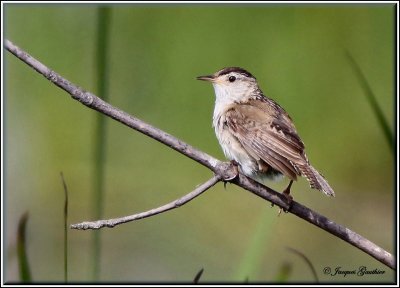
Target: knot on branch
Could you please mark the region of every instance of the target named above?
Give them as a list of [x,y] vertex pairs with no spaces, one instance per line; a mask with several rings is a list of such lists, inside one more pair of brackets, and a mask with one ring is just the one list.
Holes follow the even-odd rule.
[[88,222],[84,222],[76,224],[71,224],[70,227],[71,229],[84,230],[92,229],[93,230],[97,230],[103,227],[107,227],[112,228],[116,225],[110,220],[108,222],[107,220],[103,221],[101,220],[97,220],[99,221]]
[[59,77],[59,76],[55,71],[51,70],[50,70],[46,76],[46,78],[52,82],[52,83],[56,83],[58,81]]
[[218,175],[219,175],[222,180],[227,182],[231,182],[232,181],[238,176],[238,172],[237,167],[236,167],[230,162],[220,162],[216,164],[214,172]]
[[92,104],[94,100],[93,94],[84,90],[79,87],[76,87],[70,94],[72,97],[85,105],[90,107]]

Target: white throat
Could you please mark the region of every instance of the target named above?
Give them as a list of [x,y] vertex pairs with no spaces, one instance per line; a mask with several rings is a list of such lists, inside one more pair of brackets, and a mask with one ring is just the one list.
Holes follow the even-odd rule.
[[234,86],[217,83],[213,83],[216,98],[215,100],[215,104],[213,118],[213,125],[215,128],[215,123],[232,105],[236,103],[242,102],[250,98],[253,90],[251,86],[244,83],[241,85],[236,85]]

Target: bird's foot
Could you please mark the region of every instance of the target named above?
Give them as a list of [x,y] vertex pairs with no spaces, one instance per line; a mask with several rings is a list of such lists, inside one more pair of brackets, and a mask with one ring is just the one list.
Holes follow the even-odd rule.
[[288,213],[288,211],[289,211],[293,201],[293,197],[291,195],[284,193],[283,194],[286,198],[288,206],[288,209],[280,208],[279,207],[278,216],[280,216],[283,210],[284,213]]
[[225,190],[226,188],[226,183],[231,181],[235,179],[237,176],[238,178],[239,172],[238,165],[239,165],[235,160],[231,160],[230,163],[230,167],[231,165],[234,172],[234,175],[228,178],[223,179],[224,185]]

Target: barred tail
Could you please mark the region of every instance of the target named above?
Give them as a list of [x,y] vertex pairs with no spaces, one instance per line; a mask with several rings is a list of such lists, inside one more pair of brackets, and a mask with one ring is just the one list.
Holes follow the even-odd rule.
[[302,175],[306,177],[310,184],[311,188],[319,190],[323,192],[328,196],[335,196],[335,194],[333,190],[323,176],[314,168],[310,165],[308,164],[304,164],[306,165],[298,165],[298,167]]

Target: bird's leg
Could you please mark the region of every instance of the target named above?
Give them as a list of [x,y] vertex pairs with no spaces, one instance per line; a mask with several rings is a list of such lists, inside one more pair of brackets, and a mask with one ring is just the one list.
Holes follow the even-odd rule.
[[290,180],[290,182],[287,187],[283,192],[283,196],[284,194],[286,198],[291,200],[294,198],[290,195],[290,191],[293,181],[294,180]]
[[[290,194],[290,191],[293,181],[294,180],[290,180],[290,182],[286,189],[283,192],[282,191],[283,197],[284,195],[287,200],[289,207],[290,207],[292,200],[293,202],[293,198]],[[278,213],[278,217],[280,215],[283,210],[286,213],[289,211],[287,210],[282,209],[284,208],[280,208]]]
[[230,162],[232,167],[234,171],[234,176],[231,177],[226,179],[223,179],[224,185],[225,190],[226,188],[226,183],[230,181],[231,181],[237,177],[238,177],[239,173],[238,166],[239,165],[235,160],[231,160]]

